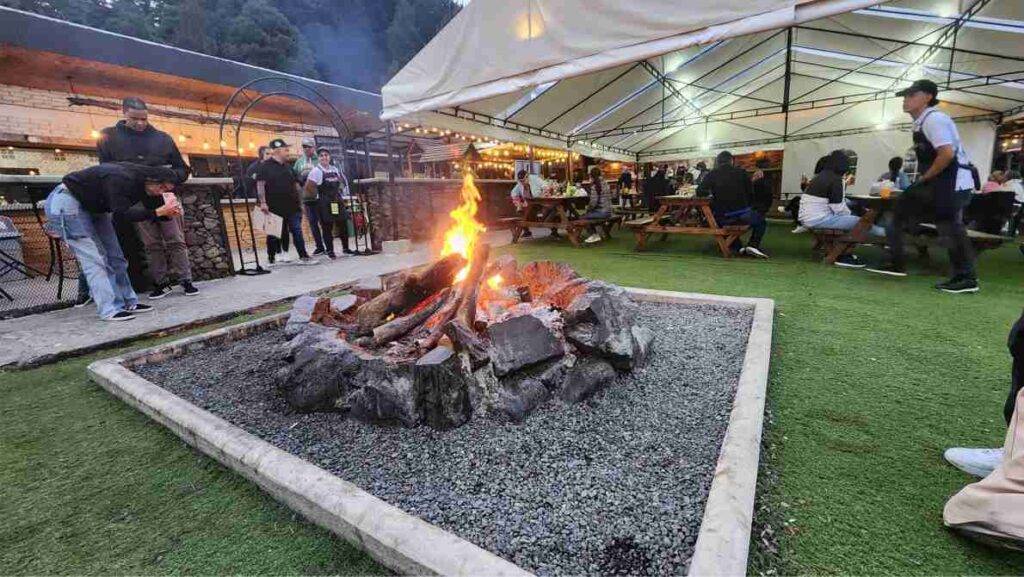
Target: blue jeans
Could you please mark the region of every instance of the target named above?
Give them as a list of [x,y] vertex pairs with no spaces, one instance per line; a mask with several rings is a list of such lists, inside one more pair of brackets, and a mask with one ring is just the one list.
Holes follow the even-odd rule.
[[[767,222],[764,215],[748,207],[740,210],[726,213],[718,213],[714,214],[716,222],[719,226],[723,226],[739,224],[748,224],[751,228],[751,235],[747,245],[759,249],[763,237],[767,228]],[[731,248],[734,252],[742,248],[742,243],[737,239]]]
[[113,227],[111,213],[92,214],[83,210],[78,200],[68,193],[63,185],[58,185],[45,200],[45,211],[47,218],[47,230],[61,238],[72,250],[86,279],[101,318],[110,318],[120,311],[134,307],[139,301],[133,289],[127,272],[128,264],[123,254]]
[[[856,226],[860,219],[859,217],[852,215],[830,215],[805,224],[806,228],[817,229],[822,229],[843,230],[847,231],[851,230]],[[885,236],[886,232],[881,226],[873,225],[869,234],[880,237]]]

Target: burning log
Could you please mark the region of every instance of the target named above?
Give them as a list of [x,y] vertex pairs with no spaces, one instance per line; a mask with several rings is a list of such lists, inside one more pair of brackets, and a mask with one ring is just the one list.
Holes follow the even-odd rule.
[[[476,247],[472,256],[469,270],[467,276],[455,289],[442,309],[436,315],[429,332],[425,337],[417,341],[417,347],[422,351],[428,351],[436,347],[444,332],[445,325],[458,315],[461,321],[470,320],[466,325],[470,326],[475,317],[476,299],[489,256],[489,245],[482,243]],[[472,307],[467,306],[467,297],[471,301]]]
[[416,329],[441,308],[446,301],[450,290],[446,288],[433,296],[431,301],[416,311],[405,316],[396,318],[373,329],[372,345],[381,346],[402,337]]
[[457,254],[452,254],[437,261],[420,273],[409,275],[398,285],[382,293],[360,307],[356,314],[360,333],[369,334],[376,328],[385,323],[388,316],[400,314],[436,293],[452,284],[457,274],[465,265],[465,259]]
[[475,370],[486,364],[489,360],[489,356],[487,343],[483,339],[478,336],[476,332],[467,326],[461,320],[456,319],[449,322],[443,328],[444,333],[452,342],[454,348],[458,351],[464,351],[468,353],[472,369]]

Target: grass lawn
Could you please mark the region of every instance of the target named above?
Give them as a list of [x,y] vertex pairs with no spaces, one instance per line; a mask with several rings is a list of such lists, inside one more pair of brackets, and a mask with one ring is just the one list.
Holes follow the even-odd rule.
[[[638,255],[623,231],[610,243],[578,250],[543,238],[507,249],[522,260],[553,259],[571,262],[581,273],[625,285],[775,299],[778,309],[770,384],[772,467],[780,476],[767,499],[783,522],[780,557],[771,568],[783,573],[904,574],[1023,574],[1024,557],[977,546],[943,530],[940,515],[944,501],[970,479],[942,462],[941,451],[949,445],[998,446],[1005,431],[1000,412],[1010,377],[1005,335],[1024,304],[1024,260],[1014,246],[981,256],[982,294],[949,296],[931,289],[945,258],[935,257],[935,268],[901,281],[827,266],[809,260],[809,237],[790,235],[784,226],[772,226],[765,245],[773,256],[772,261],[723,260],[705,239],[673,239]],[[354,549],[301,521],[246,481],[193,452],[175,437],[89,382],[83,371],[91,357],[24,372],[0,373],[0,518],[0,573],[240,573],[255,574],[380,572],[374,564]]]

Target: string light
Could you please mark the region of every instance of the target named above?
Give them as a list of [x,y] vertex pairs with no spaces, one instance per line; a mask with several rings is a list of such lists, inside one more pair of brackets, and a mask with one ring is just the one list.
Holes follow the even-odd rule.
[[182,143],[186,142],[187,138],[185,134],[179,134],[178,137],[178,141]]
[[90,131],[90,134],[91,138],[96,139],[100,137],[100,132],[94,129]]
[[207,142],[205,140],[202,144],[202,148],[205,150],[209,150],[210,146],[211,145]]

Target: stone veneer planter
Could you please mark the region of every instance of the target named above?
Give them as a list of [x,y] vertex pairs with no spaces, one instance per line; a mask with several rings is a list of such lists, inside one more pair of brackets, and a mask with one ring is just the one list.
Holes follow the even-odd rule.
[[[186,442],[258,484],[261,488],[309,519],[366,551],[384,566],[403,574],[478,575],[528,575],[526,571],[463,539],[404,512],[308,462],[283,451],[167,391],[132,372],[131,367],[167,360],[210,345],[236,340],[285,322],[288,314],[280,314],[90,364],[90,377],[110,392],[165,426]],[[774,302],[766,299],[737,298],[641,289],[627,289],[637,301],[672,303],[706,303],[750,307],[755,310],[728,426],[722,444],[689,571],[691,575],[745,575],[755,494],[772,335]]]

